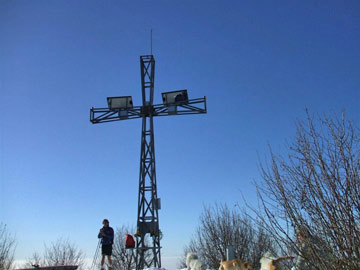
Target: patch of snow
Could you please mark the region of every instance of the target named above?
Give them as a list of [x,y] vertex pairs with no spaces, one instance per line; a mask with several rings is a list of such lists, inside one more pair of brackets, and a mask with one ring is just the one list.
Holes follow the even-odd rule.
[[146,269],[142,269],[145,270],[168,270],[164,268],[144,268]]

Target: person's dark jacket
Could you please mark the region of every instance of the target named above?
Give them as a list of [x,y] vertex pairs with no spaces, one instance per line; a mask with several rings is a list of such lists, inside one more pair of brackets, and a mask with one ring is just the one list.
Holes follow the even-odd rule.
[[101,230],[105,233],[105,236],[100,233],[98,234],[98,238],[101,238],[101,241],[102,245],[111,245],[113,244],[114,236],[114,231],[112,227],[108,226],[107,227],[103,227]]

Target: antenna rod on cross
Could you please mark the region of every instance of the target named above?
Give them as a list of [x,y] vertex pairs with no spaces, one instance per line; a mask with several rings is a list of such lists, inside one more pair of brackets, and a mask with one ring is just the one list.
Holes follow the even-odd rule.
[[[96,108],[92,107],[90,110],[90,121],[94,124],[141,118],[142,122],[141,151],[139,181],[138,199],[137,222],[137,231],[134,235],[136,238],[136,270],[152,267],[161,268],[161,256],[160,249],[161,231],[159,228],[159,219],[158,212],[161,207],[160,199],[157,194],[156,168],[155,165],[155,149],[153,117],[158,116],[185,115],[190,114],[202,114],[207,113],[206,102],[206,97],[194,99],[188,99],[187,89],[167,92],[162,93],[162,104],[153,104],[154,83],[155,71],[155,60],[152,54],[148,55],[140,56],[140,63],[142,94],[142,106],[134,106],[131,96],[107,97],[108,108]],[[150,236],[150,244],[147,239],[146,235]],[[150,257],[148,251],[152,251]],[[152,40],[151,42],[151,53],[152,51]]]
[[152,54],[152,30],[151,28],[150,35],[150,40],[151,52],[151,56]]

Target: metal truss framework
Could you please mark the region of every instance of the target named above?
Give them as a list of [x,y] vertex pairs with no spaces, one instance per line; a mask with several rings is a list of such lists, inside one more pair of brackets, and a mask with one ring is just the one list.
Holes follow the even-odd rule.
[[[170,106],[162,104],[158,104],[151,106],[144,106],[148,108],[144,108],[143,106],[137,106],[126,110],[128,114],[126,117],[119,115],[121,110],[110,110],[107,108],[91,108],[90,113],[90,120],[93,124],[123,120],[131,119],[142,118],[147,115],[149,115],[151,110],[152,117],[153,116],[183,115],[193,114],[206,113],[206,97],[202,98],[194,99],[189,100],[187,104],[183,104],[180,102],[172,104],[178,108],[176,114],[168,110]],[[200,105],[205,105],[202,107],[195,107]],[[145,111],[149,109],[149,112]]]
[[[136,242],[136,270],[150,267],[161,268],[161,262],[160,243],[161,233],[159,227],[159,218],[158,211],[160,208],[160,201],[157,195],[157,183],[156,178],[153,116],[160,116],[196,114],[206,113],[206,98],[191,99],[186,102],[181,101],[170,104],[159,104],[153,105],[155,62],[153,55],[140,56],[141,79],[142,87],[142,106],[138,106],[122,109],[94,108],[90,108],[90,120],[93,124],[110,122],[131,119],[142,118],[142,128],[141,145],[140,166],[139,181],[138,204]],[[150,241],[145,241],[148,233],[150,237]],[[149,242],[153,242],[150,247]]]

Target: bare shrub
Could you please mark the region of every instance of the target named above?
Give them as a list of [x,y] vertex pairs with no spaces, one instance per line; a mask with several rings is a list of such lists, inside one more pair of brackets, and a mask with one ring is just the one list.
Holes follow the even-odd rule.
[[[231,210],[225,205],[216,205],[213,207],[205,207],[200,217],[200,224],[197,229],[188,246],[184,248],[184,253],[193,252],[197,254],[202,262],[210,268],[218,268],[221,260],[226,258],[226,249],[230,244],[234,249],[236,258],[242,259],[251,262],[255,269],[260,267],[259,260],[265,251],[271,251],[275,253],[276,249],[270,237],[262,228],[258,226],[249,218],[245,212],[241,212],[237,209]],[[184,266],[184,260],[179,263],[180,268]]]
[[[113,268],[116,270],[128,270],[136,268],[136,262],[135,258],[136,254],[136,248],[132,249],[126,249],[125,244],[126,234],[131,234],[136,231],[135,227],[125,226],[124,225],[116,229],[116,232],[113,247]],[[152,254],[150,250],[144,254],[146,261],[149,265],[152,259]],[[150,239],[145,237],[146,246],[148,246]]]
[[[288,153],[286,157],[274,154],[270,148],[270,163],[261,167],[263,181],[257,183],[257,191],[264,211],[258,214],[262,224],[268,233],[272,234],[276,241],[283,243],[289,248],[287,252],[297,252],[312,269],[336,270],[341,269],[355,270],[360,268],[360,181],[359,177],[360,163],[360,147],[359,128],[354,126],[352,122],[346,120],[343,113],[341,119],[324,117],[316,121],[307,114],[307,122],[298,121],[296,138],[287,148]],[[294,230],[299,228],[303,229],[308,236],[306,240],[307,252],[302,251],[294,238]]]
[[16,245],[15,238],[11,236],[7,229],[5,224],[1,223],[0,224],[0,270],[7,270],[12,268],[14,263],[14,254]]
[[84,256],[83,252],[76,247],[76,245],[70,242],[66,239],[60,238],[55,243],[51,243],[49,247],[45,245],[44,262],[44,266],[50,266],[73,265],[78,265],[80,269],[84,263]]
[[60,238],[56,242],[52,242],[49,247],[45,244],[44,256],[42,256],[38,253],[34,252],[31,258],[27,259],[27,261],[24,266],[27,267],[31,267],[37,265],[42,267],[49,266],[73,266],[77,265],[78,269],[82,269],[84,264],[85,257],[82,251],[73,243],[66,239]]
[[130,249],[125,249],[125,240],[126,234],[130,234],[135,231],[135,229],[129,227],[123,226],[121,227],[116,229],[116,231],[113,248],[113,268],[117,270],[124,270],[133,269],[136,267],[135,254],[135,248],[134,250]]
[[42,259],[39,253],[35,252],[34,252],[31,257],[27,259],[25,265],[24,263],[24,268],[30,268],[39,266],[43,265]]

